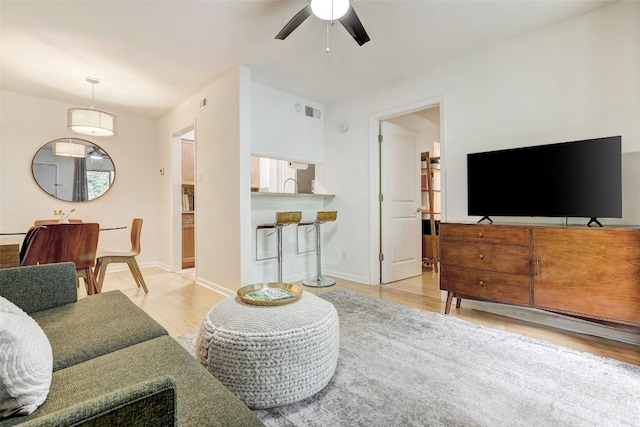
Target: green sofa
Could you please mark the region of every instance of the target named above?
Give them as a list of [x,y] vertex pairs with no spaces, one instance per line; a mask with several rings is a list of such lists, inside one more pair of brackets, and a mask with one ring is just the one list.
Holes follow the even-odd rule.
[[119,291],[107,292],[77,300],[75,265],[70,263],[0,269],[0,295],[12,302],[34,318],[49,339],[53,354],[53,375],[49,393],[45,402],[31,415],[0,420],[0,426],[169,426],[263,426],[261,422],[248,407],[207,371],[176,341],[168,335],[167,331]]

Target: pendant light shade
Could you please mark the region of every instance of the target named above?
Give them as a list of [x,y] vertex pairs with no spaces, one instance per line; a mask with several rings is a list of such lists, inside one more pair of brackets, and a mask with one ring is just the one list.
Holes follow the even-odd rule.
[[81,134],[97,136],[112,136],[116,134],[115,125],[116,127],[116,116],[104,111],[88,108],[73,108],[68,110],[68,129],[74,132]]
[[95,136],[113,136],[117,134],[116,129],[116,116],[107,112],[95,109],[94,106],[95,97],[94,90],[95,84],[99,84],[99,79],[91,77],[85,78],[92,86],[92,105],[88,108],[76,108],[68,109],[67,120],[68,129],[74,132],[81,134]]
[[311,0],[311,6],[312,12],[319,18],[323,20],[336,20],[344,16],[347,12],[350,6],[350,0]]
[[53,153],[56,155],[66,157],[75,157],[82,158],[86,156],[86,146],[84,145],[71,142],[55,142],[53,146]]

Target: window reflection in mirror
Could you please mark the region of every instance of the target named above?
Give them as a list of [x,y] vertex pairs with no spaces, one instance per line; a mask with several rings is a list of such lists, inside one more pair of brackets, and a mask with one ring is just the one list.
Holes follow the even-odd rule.
[[89,141],[76,138],[64,138],[49,142],[41,147],[35,155],[32,162],[32,174],[39,187],[48,194],[60,200],[77,202],[93,200],[105,194],[113,184],[115,177],[115,167],[108,153],[101,147]]
[[315,178],[315,165],[299,162],[255,156],[251,157],[251,192],[258,192],[285,193],[305,193],[309,194],[314,192],[313,185]]

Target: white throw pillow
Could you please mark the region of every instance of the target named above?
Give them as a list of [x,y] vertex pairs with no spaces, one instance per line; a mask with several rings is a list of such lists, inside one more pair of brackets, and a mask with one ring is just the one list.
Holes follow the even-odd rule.
[[38,324],[20,308],[4,298],[0,296],[0,419],[17,415],[28,415],[34,411],[45,401],[48,394],[52,378],[53,362],[52,350],[48,339]]

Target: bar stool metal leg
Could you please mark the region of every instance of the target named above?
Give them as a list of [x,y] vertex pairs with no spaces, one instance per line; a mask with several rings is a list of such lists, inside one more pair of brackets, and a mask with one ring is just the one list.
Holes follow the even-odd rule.
[[321,271],[321,241],[320,226],[323,222],[328,221],[335,220],[336,214],[335,212],[319,212],[314,225],[316,237],[316,269],[317,273],[315,277],[303,280],[301,284],[311,287],[326,287],[335,285],[337,281],[322,276]]
[[[283,262],[283,227],[292,224],[300,223],[301,217],[301,211],[294,211],[292,212],[276,212],[276,220],[274,223],[262,224],[258,225],[256,229],[256,260],[261,261],[267,259],[277,258],[278,280],[279,284],[283,282],[282,266]],[[274,229],[277,234],[277,255],[266,258],[259,258],[258,253],[258,230]],[[269,235],[273,234],[272,231]]]
[[282,240],[283,225],[276,225],[277,233],[277,260],[278,278],[278,282],[282,284],[282,261],[283,257],[282,244]]

